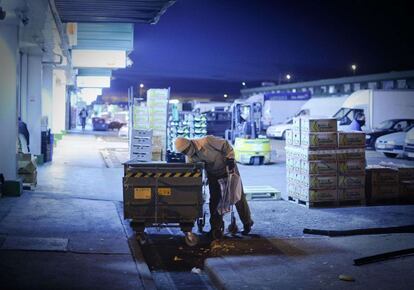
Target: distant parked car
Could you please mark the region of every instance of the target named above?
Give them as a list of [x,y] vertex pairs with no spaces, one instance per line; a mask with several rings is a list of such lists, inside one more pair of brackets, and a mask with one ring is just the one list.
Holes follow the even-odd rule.
[[96,131],[107,131],[108,127],[108,125],[105,120],[104,118],[98,117],[93,117],[92,120],[93,130]]
[[414,127],[412,127],[406,134],[404,148],[404,155],[408,157],[409,158],[414,158]]
[[398,132],[385,135],[378,138],[377,139],[375,143],[375,147],[376,151],[381,152],[386,156],[391,158],[395,158],[399,155],[403,156],[404,154],[404,144],[406,137],[407,133],[413,128],[414,128],[414,124],[403,131],[404,132]]
[[371,132],[366,132],[366,147],[368,148],[375,149],[375,143],[377,138],[381,136],[396,132],[401,132],[405,130],[407,128],[414,124],[414,119],[389,119],[391,120],[386,120],[380,123],[378,127],[376,128]]
[[293,122],[293,118],[291,118],[284,123],[272,125],[267,128],[266,133],[267,137],[272,138],[279,138],[284,140],[285,139],[286,131],[290,129],[291,129]]
[[113,130],[120,130],[121,128],[124,124],[117,121],[111,121],[108,125],[108,129]]

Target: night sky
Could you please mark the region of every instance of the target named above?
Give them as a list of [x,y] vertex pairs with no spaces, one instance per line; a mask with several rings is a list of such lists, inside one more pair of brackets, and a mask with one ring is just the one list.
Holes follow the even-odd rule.
[[278,82],[279,76],[288,73],[293,74],[293,82],[351,75],[350,65],[355,62],[358,66],[357,74],[379,73],[395,70],[414,69],[414,47],[413,43],[414,31],[413,1],[286,1],[242,0],[178,0],[160,19],[156,25],[135,25],[135,49],[130,56],[134,63],[132,68],[116,71],[112,86],[114,91],[125,90],[130,85],[136,85],[142,82],[148,87],[166,87],[171,86],[173,94],[198,96],[209,95],[220,97],[225,93],[235,96],[239,94],[242,80],[246,82],[248,87],[258,86],[263,81]]

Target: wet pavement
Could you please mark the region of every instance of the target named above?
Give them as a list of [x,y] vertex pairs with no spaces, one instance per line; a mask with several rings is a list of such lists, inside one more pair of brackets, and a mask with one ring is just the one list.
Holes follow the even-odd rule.
[[[118,138],[115,132],[92,134],[85,133],[67,134],[55,147],[53,163],[38,167],[38,186],[35,191],[27,191],[19,198],[0,198],[0,280],[11,289],[55,289],[60,288],[83,289],[151,289],[155,287],[162,289],[208,289],[217,288],[236,289],[243,284],[246,289],[271,289],[276,285],[286,289],[284,282],[305,279],[313,281],[309,284],[294,284],[296,289],[314,289],[327,286],[343,288],[342,284],[337,284],[337,274],[345,271],[327,271],[325,276],[317,273],[327,265],[344,269],[358,278],[368,279],[368,274],[377,279],[371,269],[360,277],[346,264],[338,264],[335,259],[354,256],[365,253],[357,248],[366,249],[369,243],[376,243],[375,250],[388,249],[391,242],[383,244],[384,240],[394,241],[395,236],[389,235],[375,238],[337,239],[323,239],[303,234],[303,227],[330,229],[346,229],[414,224],[414,206],[382,206],[309,209],[286,201],[262,200],[249,202],[255,224],[250,236],[228,235],[221,241],[212,243],[205,234],[200,234],[200,242],[194,249],[185,245],[182,234],[177,228],[147,229],[147,241],[140,246],[134,238],[132,231],[122,216],[122,163],[128,159],[127,143],[124,138]],[[283,159],[283,141],[272,140],[279,153],[279,160],[276,164],[261,166],[240,166],[241,174],[245,185],[270,185],[285,193],[285,165]],[[413,258],[406,258],[400,268],[397,261],[375,269],[392,273],[400,271],[401,275],[396,275],[401,283],[396,283],[404,289],[404,274],[408,266],[413,266]],[[368,163],[389,162],[413,164],[412,161],[386,158],[370,150],[367,154]],[[330,247],[337,250],[319,255],[302,253],[313,253],[319,247]],[[401,245],[408,246],[412,241],[412,236],[400,236]],[[237,273],[244,276],[240,281],[232,281]],[[393,279],[381,280],[384,285],[392,285]],[[356,290],[372,284],[365,282],[357,285]],[[230,269],[237,269],[236,273],[223,271],[223,265]],[[296,250],[286,251],[286,243]],[[309,271],[303,268],[302,263],[309,266]],[[342,242],[353,246],[344,248]],[[229,215],[224,219],[229,225]],[[282,280],[276,273],[283,273]],[[210,230],[207,223],[204,232]],[[323,266],[311,266],[321,262]]]

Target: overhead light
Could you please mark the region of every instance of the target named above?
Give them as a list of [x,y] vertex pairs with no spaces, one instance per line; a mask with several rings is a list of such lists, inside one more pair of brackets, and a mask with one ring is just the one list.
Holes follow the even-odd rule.
[[246,86],[246,83],[244,82],[242,82],[242,86]]
[[224,94],[224,98],[227,98],[229,96],[226,94]]
[[177,99],[173,99],[169,100],[169,103],[172,104],[178,104],[179,102],[179,100]]
[[76,81],[76,85],[81,88],[109,88],[110,86],[110,76],[77,76]]

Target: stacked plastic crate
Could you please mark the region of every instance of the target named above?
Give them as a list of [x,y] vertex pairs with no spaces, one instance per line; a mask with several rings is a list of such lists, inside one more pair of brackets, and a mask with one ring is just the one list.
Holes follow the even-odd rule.
[[165,152],[167,145],[167,119],[168,113],[169,89],[149,89],[147,92],[147,102],[149,121],[149,126],[153,131],[153,136],[152,159],[157,161],[158,160],[165,160]]
[[351,133],[337,132],[337,119],[303,117],[294,119],[292,130],[287,132],[286,137],[287,194],[290,200],[309,206],[315,206],[329,203],[336,206],[339,202],[350,201],[364,202],[365,167],[365,133]]
[[131,139],[131,158],[137,161],[146,162],[148,162],[152,160],[152,130],[148,129],[134,130],[136,129],[132,130]]

